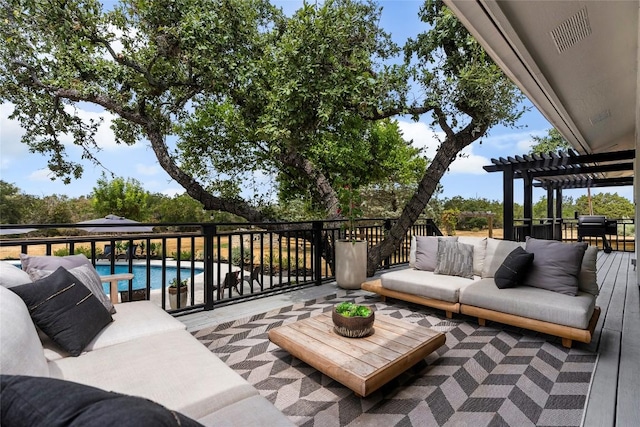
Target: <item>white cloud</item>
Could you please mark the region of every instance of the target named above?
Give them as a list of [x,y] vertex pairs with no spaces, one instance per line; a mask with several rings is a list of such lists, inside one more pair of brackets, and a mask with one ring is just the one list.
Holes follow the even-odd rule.
[[[67,113],[76,115],[82,119],[84,123],[90,123],[91,120],[98,122],[102,121],[99,126],[95,138],[98,147],[107,150],[120,150],[130,148],[125,145],[116,143],[114,134],[111,128],[111,124],[116,116],[105,110],[99,111],[91,111],[79,107],[78,105],[74,106],[66,105],[65,110]],[[69,134],[65,134],[60,136],[62,142],[68,147],[73,145],[73,136]]]
[[14,164],[20,164],[19,158],[29,153],[28,152],[27,146],[21,142],[21,138],[24,132],[17,120],[9,120],[8,117],[13,111],[14,105],[10,103],[4,103],[0,105],[0,157],[1,155],[0,166],[1,169],[8,169]]
[[435,132],[425,124],[421,122],[410,122],[398,120],[398,125],[403,135],[404,139],[409,141],[412,140],[415,147],[422,148],[424,149],[424,154],[429,158],[433,158],[440,143],[439,138],[444,138],[444,132]]
[[147,165],[139,163],[134,166],[138,175],[151,176],[157,175],[160,171],[160,167],[157,165]]
[[[425,149],[424,153],[429,159],[433,159],[440,144],[440,139],[444,139],[445,136],[443,132],[435,132],[425,124],[421,122],[414,122],[398,121],[398,125],[406,140],[413,140],[413,146]],[[482,174],[486,173],[482,167],[490,163],[490,160],[483,156],[478,155],[473,153],[473,146],[468,146],[462,152],[462,156],[457,158],[451,165],[449,173],[454,174]]]
[[52,173],[49,169],[40,169],[35,171],[28,175],[27,179],[30,181],[39,182],[49,182],[51,181]]
[[177,188],[168,188],[160,192],[162,194],[169,197],[173,197],[177,195],[183,194],[185,192],[184,188],[181,187]]
[[449,173],[454,174],[462,174],[483,175],[487,173],[482,167],[491,164],[490,159],[480,155],[474,154],[473,150],[473,146],[467,146],[461,153],[462,155],[457,158],[450,166]]
[[[539,131],[517,132],[513,132],[496,135],[489,134],[488,136],[481,138],[484,144],[494,149],[498,150],[511,152],[513,154],[523,154],[529,151],[530,148],[534,143],[532,136],[543,136],[547,134],[547,130],[537,130]],[[517,153],[513,151],[517,149]]]

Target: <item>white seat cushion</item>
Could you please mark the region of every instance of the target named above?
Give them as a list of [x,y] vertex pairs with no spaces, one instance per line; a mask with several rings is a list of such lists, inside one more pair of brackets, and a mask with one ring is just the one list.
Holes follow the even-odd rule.
[[425,271],[407,268],[381,274],[381,283],[383,287],[392,290],[449,302],[457,303],[459,299],[459,293],[461,289],[473,283],[473,279],[470,279],[457,276],[439,275],[429,271]]
[[524,286],[502,289],[497,287],[493,278],[479,280],[461,291],[460,300],[462,304],[469,305],[552,323],[582,329],[586,329],[593,313],[595,305],[595,296],[584,292],[578,292],[577,296],[572,296],[534,287]]
[[[128,303],[118,304],[117,312],[113,316],[113,321],[100,332],[96,336],[86,347],[84,351],[91,351],[152,335],[179,330],[185,330],[186,326],[150,301],[137,301]],[[47,361],[52,361],[68,356],[68,354],[55,345],[52,341],[45,336],[41,335]]]
[[296,425],[289,419],[264,397],[257,395],[242,400],[225,407],[215,412],[197,420],[197,421],[206,426],[229,427],[264,426],[273,427],[291,427]]
[[111,391],[147,398],[195,419],[201,418],[228,405],[254,395],[258,394],[257,390],[230,368],[186,331],[175,331],[162,334],[156,334],[120,344],[85,353],[75,358],[65,358],[49,362],[49,369],[52,377],[81,383]]

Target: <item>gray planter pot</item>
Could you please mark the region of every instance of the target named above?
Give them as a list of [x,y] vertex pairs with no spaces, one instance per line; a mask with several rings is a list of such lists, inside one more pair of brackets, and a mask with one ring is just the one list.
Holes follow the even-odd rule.
[[367,242],[363,240],[353,242],[351,241],[341,240],[336,242],[335,255],[335,275],[338,286],[344,289],[360,289],[360,284],[366,280],[367,252]]
[[188,287],[184,286],[180,286],[180,307],[178,307],[177,295],[176,288],[168,288],[169,292],[169,297],[170,307],[172,310],[180,308],[184,308],[187,306],[188,294]]

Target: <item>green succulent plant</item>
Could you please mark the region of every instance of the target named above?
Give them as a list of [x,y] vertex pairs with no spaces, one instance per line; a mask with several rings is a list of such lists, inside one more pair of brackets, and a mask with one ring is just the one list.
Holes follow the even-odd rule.
[[336,306],[336,312],[346,317],[367,317],[371,315],[372,311],[369,307],[355,304],[350,302],[342,302]]

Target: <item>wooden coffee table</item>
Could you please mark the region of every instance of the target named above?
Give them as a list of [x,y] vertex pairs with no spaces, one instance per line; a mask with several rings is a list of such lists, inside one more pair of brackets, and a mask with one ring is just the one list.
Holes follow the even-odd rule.
[[269,330],[268,336],[271,342],[352,390],[359,396],[366,396],[379,388],[424,358],[445,343],[445,335],[423,326],[376,314],[373,334],[363,338],[345,338],[334,332],[330,312]]

